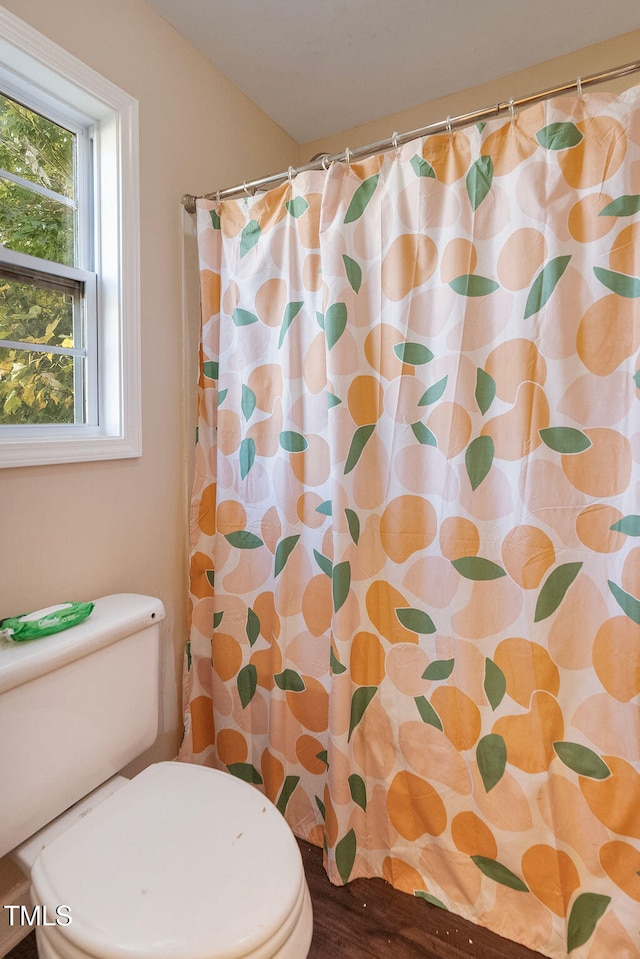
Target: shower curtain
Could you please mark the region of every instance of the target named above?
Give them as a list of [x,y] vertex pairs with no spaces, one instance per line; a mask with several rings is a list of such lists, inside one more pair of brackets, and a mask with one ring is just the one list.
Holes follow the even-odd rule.
[[361,163],[333,163],[327,171],[303,173],[264,195],[198,204],[202,323],[195,480],[191,512],[190,633],[185,666],[185,734],[180,758],[229,770],[267,793],[298,835],[324,847],[326,870],[335,884],[373,875],[552,957],[640,959],[640,368],[640,91],[638,87],[619,96],[599,94],[550,100],[509,118],[415,141]]

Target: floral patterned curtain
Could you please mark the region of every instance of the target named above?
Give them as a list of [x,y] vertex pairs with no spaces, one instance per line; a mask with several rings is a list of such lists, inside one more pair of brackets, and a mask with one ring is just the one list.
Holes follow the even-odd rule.
[[638,463],[640,459],[640,96],[637,88],[617,97],[601,94],[551,100],[510,118],[412,142],[381,157],[304,174],[260,197],[198,205],[202,319],[196,470],[191,519],[191,622],[185,678],[185,734],[180,758],[227,769],[265,791],[298,835],[324,847],[326,868],[333,882],[374,875],[552,957],[640,959],[640,516]]

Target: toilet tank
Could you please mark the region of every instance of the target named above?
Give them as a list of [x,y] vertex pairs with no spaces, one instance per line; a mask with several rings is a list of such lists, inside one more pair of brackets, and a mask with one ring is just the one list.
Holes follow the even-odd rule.
[[0,858],[153,745],[158,731],[160,683],[159,654],[159,624],[165,614],[161,600],[137,594],[116,594],[97,599],[89,619],[61,633],[22,644],[0,641]]

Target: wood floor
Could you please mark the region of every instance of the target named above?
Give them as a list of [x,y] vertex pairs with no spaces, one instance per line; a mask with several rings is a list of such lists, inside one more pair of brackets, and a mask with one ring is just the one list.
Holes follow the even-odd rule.
[[322,854],[320,849],[304,842],[299,842],[314,909],[314,935],[308,959],[542,959],[540,954],[518,945],[417,898],[396,890],[381,879],[357,879],[343,887],[331,885],[322,866]]
[[[343,887],[332,886],[323,870],[321,849],[301,841],[300,846],[314,909],[314,935],[308,959],[542,959],[540,955],[416,898],[396,890],[380,879],[358,879]],[[7,959],[37,959],[35,937],[33,933],[8,955]]]

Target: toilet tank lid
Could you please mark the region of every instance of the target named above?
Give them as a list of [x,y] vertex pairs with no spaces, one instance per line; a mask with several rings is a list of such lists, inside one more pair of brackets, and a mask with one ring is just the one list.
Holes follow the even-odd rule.
[[0,641],[0,693],[10,690],[112,643],[161,621],[166,616],[163,604],[159,599],[144,595],[129,593],[122,593],[105,596],[96,600],[92,613],[85,621],[62,632],[28,642],[14,643]]

